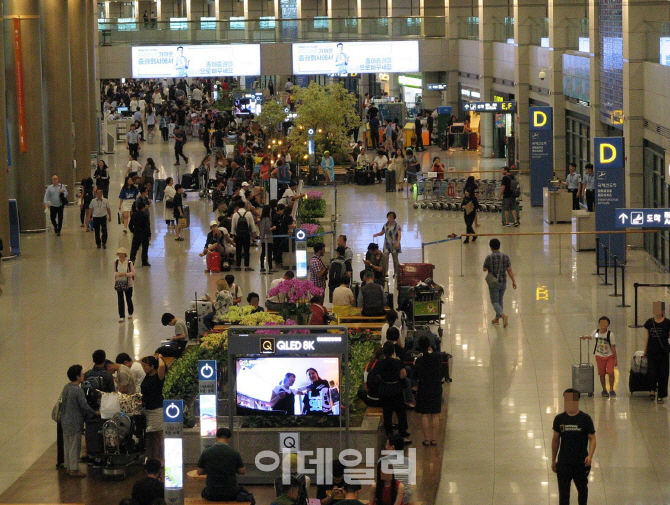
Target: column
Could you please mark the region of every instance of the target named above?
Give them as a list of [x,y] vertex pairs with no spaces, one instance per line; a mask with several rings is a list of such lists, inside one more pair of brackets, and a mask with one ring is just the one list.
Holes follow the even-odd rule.
[[[99,85],[97,78],[97,58],[96,54],[98,37],[97,22],[95,14],[96,5],[94,0],[84,0],[86,5],[87,48],[88,64],[89,117],[89,138],[88,144],[89,156],[84,160],[90,168],[90,153],[99,152],[98,133],[98,120],[101,109]],[[148,9],[150,14],[151,9]]]
[[443,82],[444,76],[444,72],[423,72],[423,87],[422,91],[423,99],[423,107],[430,110],[434,109],[442,104],[442,91],[427,91],[427,83],[436,83]]
[[91,115],[89,94],[88,51],[87,53],[86,6],[83,0],[68,0],[69,25],[78,29],[70,30],[69,37],[70,41],[71,67],[72,111],[75,151],[76,173],[77,181],[90,176],[89,162],[90,158],[90,133]]
[[39,0],[5,0],[5,16],[4,21],[5,47],[14,48],[14,19],[19,19],[21,43],[21,57],[23,69],[23,95],[25,126],[25,151],[21,152],[19,137],[19,113],[15,51],[14,49],[5,52],[7,118],[9,142],[12,163],[10,184],[15,188],[11,195],[17,198],[22,230],[45,230],[45,217],[42,204],[44,191],[51,174],[45,174],[42,97],[42,71],[39,4]]
[[563,92],[563,81],[562,56],[565,51],[570,48],[567,25],[569,19],[574,17],[574,8],[560,0],[548,0],[549,34],[549,44],[552,49],[551,56],[551,69],[547,69],[547,79],[550,92],[550,104],[553,108],[553,137],[554,151],[553,155],[554,169],[557,173],[561,173],[566,167],[565,108],[566,101]]
[[[495,39],[495,23],[507,15],[507,0],[479,0],[479,24],[480,84],[481,101],[491,101],[491,96],[493,77],[493,43]],[[481,148],[481,157],[490,158],[493,153],[493,138],[494,116],[490,113],[483,113],[480,122]]]
[[[10,253],[9,228],[8,201],[9,197],[9,179],[7,159],[7,138],[6,121],[0,121],[0,237],[3,241],[4,247],[3,255],[7,257]],[[6,96],[5,91],[5,72],[0,72],[0,96]],[[5,39],[0,36],[0,61],[5,61]],[[6,100],[0,100],[0,117],[7,117],[6,104]],[[4,19],[4,5],[0,1],[0,19]]]
[[74,188],[76,179],[73,163],[73,141],[70,125],[72,124],[70,58],[68,11],[67,2],[40,0],[39,4],[41,15],[41,35],[42,39],[41,52],[43,64],[42,74],[43,84],[43,117],[47,126],[44,130],[44,155],[48,165],[57,170],[60,180],[70,188]]
[[530,152],[529,137],[529,56],[531,41],[531,24],[530,17],[533,11],[539,11],[536,0],[514,0],[514,32],[515,46],[514,50],[515,58],[515,98],[517,105],[515,128],[516,160],[518,170],[529,170],[530,166],[529,161]]
[[448,53],[450,56],[447,60],[446,76],[447,89],[445,94],[446,98],[446,105],[452,106],[453,115],[460,116],[460,111],[458,110],[459,98],[459,70],[458,66],[459,56],[459,19],[477,15],[478,11],[470,6],[466,6],[461,0],[446,0],[446,16],[445,21],[446,37],[448,41]]
[[[186,4],[186,17],[188,21],[192,21],[191,12],[191,0],[185,0]],[[247,16],[247,12],[246,8],[248,4],[247,4],[245,0],[245,17]]]
[[[589,11],[588,9],[590,48],[591,55],[590,62],[590,136],[591,140],[590,144],[592,150],[594,145],[593,139],[597,137],[601,137],[605,136],[607,131],[605,126],[600,120],[600,72],[601,50],[599,23],[599,6],[600,0],[589,0]],[[590,160],[595,160],[595,155],[592,151]]]

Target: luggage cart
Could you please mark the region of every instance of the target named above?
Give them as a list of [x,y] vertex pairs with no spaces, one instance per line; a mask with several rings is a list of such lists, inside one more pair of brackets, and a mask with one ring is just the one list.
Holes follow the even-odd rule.
[[141,457],[144,434],[142,430],[137,429],[137,421],[124,413],[117,413],[112,419],[106,420],[102,426],[102,435],[104,447],[102,474],[104,478],[114,478],[120,480],[125,479],[127,467],[136,462]]
[[416,328],[417,324],[440,324],[442,311],[442,293],[424,293],[416,294],[412,299],[412,328]]

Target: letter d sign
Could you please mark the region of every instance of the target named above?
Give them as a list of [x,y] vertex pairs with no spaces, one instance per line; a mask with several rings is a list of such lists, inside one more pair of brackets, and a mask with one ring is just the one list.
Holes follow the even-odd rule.
[[594,139],[595,157],[595,169],[620,169],[624,167],[624,159],[623,155],[624,143],[622,137],[598,138]]
[[547,121],[547,116],[544,112],[535,110],[533,114],[533,126],[536,128],[540,128],[546,125]]

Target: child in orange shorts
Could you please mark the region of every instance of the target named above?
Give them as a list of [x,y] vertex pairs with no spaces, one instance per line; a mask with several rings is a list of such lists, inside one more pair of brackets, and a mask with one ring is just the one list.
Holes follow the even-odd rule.
[[[615,376],[614,371],[614,367],[618,365],[616,349],[612,332],[608,329],[610,324],[610,319],[604,316],[599,319],[599,328],[590,335],[581,337],[583,339],[596,340],[594,352],[602,389],[602,396],[607,398],[616,396],[614,389]],[[605,375],[609,376],[610,391],[608,394]]]

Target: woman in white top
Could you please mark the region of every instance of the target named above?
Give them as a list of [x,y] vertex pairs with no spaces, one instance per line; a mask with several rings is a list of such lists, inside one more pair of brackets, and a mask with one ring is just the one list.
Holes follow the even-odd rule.
[[377,179],[376,183],[381,183],[382,176],[385,172],[387,168],[388,164],[388,159],[386,155],[384,150],[380,149],[377,151],[377,155],[374,159],[372,165],[375,170]]
[[122,247],[117,250],[117,258],[114,263],[114,267],[115,289],[117,293],[118,300],[119,322],[123,323],[125,319],[125,308],[127,303],[128,313],[128,319],[131,319],[134,311],[132,299],[135,271],[133,263],[128,258],[126,249]]
[[156,120],[156,116],[153,108],[150,104],[146,110],[146,120],[147,124],[148,136],[152,140],[154,136],[154,131]]
[[396,173],[396,180],[398,184],[398,190],[401,191],[403,190],[403,185],[405,174],[405,158],[404,153],[402,148],[398,148],[393,154],[389,166],[389,170],[394,170]]
[[174,215],[173,200],[176,194],[176,190],[174,188],[174,181],[172,177],[168,177],[166,180],[166,187],[164,191],[164,218],[165,222],[168,227],[173,226],[175,223],[174,219]]

